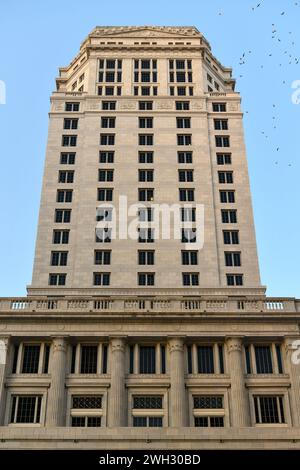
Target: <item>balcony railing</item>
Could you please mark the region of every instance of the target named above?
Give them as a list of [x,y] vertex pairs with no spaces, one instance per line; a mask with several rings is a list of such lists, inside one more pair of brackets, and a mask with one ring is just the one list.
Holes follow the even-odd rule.
[[0,312],[10,312],[14,314],[29,312],[35,313],[48,311],[49,313],[62,312],[74,313],[78,312],[87,313],[107,312],[118,313],[124,312],[159,313],[188,313],[192,314],[199,313],[216,313],[237,314],[241,315],[249,313],[265,314],[284,313],[300,313],[300,301],[293,298],[272,298],[244,300],[228,298],[228,299],[205,298],[177,299],[164,299],[118,298],[97,298],[93,297],[75,298],[69,297],[61,298],[47,298],[26,297],[22,298],[4,298],[0,299]]

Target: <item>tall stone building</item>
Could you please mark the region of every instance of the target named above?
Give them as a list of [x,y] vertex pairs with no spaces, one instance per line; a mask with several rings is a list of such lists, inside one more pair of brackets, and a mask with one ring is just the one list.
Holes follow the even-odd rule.
[[96,27],[81,45],[79,53],[68,67],[60,68],[56,91],[52,94],[45,168],[32,283],[26,298],[0,299],[1,370],[0,383],[0,448],[166,448],[223,449],[246,448],[300,448],[300,367],[295,359],[300,321],[300,301],[293,298],[267,298],[260,281],[239,95],[231,69],[225,67],[213,56],[209,43],[195,27],[143,27]]

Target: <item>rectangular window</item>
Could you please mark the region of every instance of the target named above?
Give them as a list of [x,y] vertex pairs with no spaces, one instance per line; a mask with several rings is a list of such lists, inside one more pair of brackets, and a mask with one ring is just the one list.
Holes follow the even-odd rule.
[[215,136],[215,143],[216,147],[230,147],[230,141],[229,136]]
[[67,230],[54,230],[53,233],[53,244],[68,244],[69,242],[69,231]]
[[183,250],[185,251],[181,251],[182,259],[182,265],[197,265],[198,263],[198,252],[196,251]]
[[213,112],[226,112],[226,103],[213,103]]
[[273,372],[272,358],[271,347],[269,346],[255,346],[255,350],[256,368],[257,374],[272,374]]
[[223,231],[223,238],[224,244],[239,244],[239,232],[237,231]]
[[227,284],[229,286],[242,286],[243,284],[243,275],[241,274],[226,274]]
[[189,101],[176,101],[176,110],[181,111],[189,110],[190,109],[190,105]]
[[151,134],[139,134],[139,145],[148,145],[152,146],[153,144],[153,135]]
[[153,118],[151,117],[140,117],[139,120],[139,128],[153,128]]
[[100,151],[99,154],[99,163],[114,163],[114,152],[106,152]]
[[51,254],[51,263],[50,261],[51,266],[65,266],[67,265],[68,253],[67,251],[52,251]]
[[60,183],[73,183],[74,181],[74,171],[61,171],[60,169],[58,179],[59,184]]
[[139,101],[139,110],[152,110],[153,108],[153,102],[151,101]]
[[218,119],[214,119],[214,129],[217,130],[228,130],[228,121],[227,119],[223,120]]
[[105,188],[106,189],[98,188],[98,201],[108,202],[113,200],[113,189],[109,189]]
[[226,252],[224,253],[225,257],[225,266],[241,266],[241,253],[239,252]]
[[219,183],[222,184],[232,184],[233,182],[233,172],[231,171],[229,172],[218,172]]
[[146,189],[138,189],[138,200],[142,202],[143,201],[153,201],[154,197],[154,189],[150,189],[148,188]]
[[195,228],[183,228],[181,232],[181,242],[184,243],[196,243],[197,233],[197,229]]
[[110,284],[110,273],[94,273],[93,278],[94,276],[94,286],[109,286]]
[[61,153],[60,156],[60,164],[75,164],[75,153]]
[[27,395],[22,396],[16,395],[12,395],[12,402],[10,423],[18,423],[29,424],[27,423],[35,424],[40,423],[42,396],[38,395],[39,396]]
[[102,117],[101,120],[101,127],[104,128],[115,128],[115,124],[116,120],[114,117]]
[[163,418],[161,417],[141,416],[134,416],[133,419],[133,427],[162,427],[163,425]]
[[194,418],[195,422],[195,427],[224,427],[224,417],[222,416],[200,416]]
[[235,192],[233,191],[222,191],[221,189],[220,194],[220,202],[223,203],[235,203]]
[[213,346],[198,346],[197,349],[198,369],[198,373],[201,374],[214,374],[214,353]]
[[189,208],[183,207],[185,208],[181,208],[181,221],[184,222],[196,222],[196,208]]
[[141,243],[153,243],[154,241],[154,229],[148,228],[138,228],[139,237],[138,238],[138,242]]
[[199,284],[199,273],[182,273],[183,286],[198,286]]
[[177,145],[183,146],[192,145],[192,136],[190,134],[186,134],[182,135],[178,134],[180,135],[177,135]]
[[254,396],[254,403],[256,422],[258,424],[278,424],[285,423],[284,407],[283,402],[283,396],[266,396]]
[[73,397],[72,395],[72,409],[102,409],[102,397],[101,395],[81,396],[74,395]]
[[275,346],[276,350],[276,355],[278,368],[278,372],[279,374],[283,374],[283,367],[282,356],[280,343]]
[[97,228],[95,232],[95,239],[96,243],[110,243],[112,238],[111,237],[112,232],[110,228]]
[[138,170],[139,179],[138,177],[139,182],[153,182],[154,178],[154,170]]
[[100,145],[115,145],[115,135],[113,134],[101,134],[100,137]]
[[222,409],[224,408],[223,403],[223,396],[221,395],[215,395],[217,396],[209,395],[201,395],[197,396],[193,396],[193,400],[194,406],[193,404],[194,409]]
[[55,222],[58,223],[70,223],[71,219],[71,210],[64,209],[62,210],[56,209],[55,212]]
[[217,164],[220,165],[224,165],[231,164],[232,162],[231,158],[231,154],[219,154],[218,152],[217,157]]
[[148,163],[152,164],[154,160],[154,153],[152,152],[139,152],[139,163],[145,164]]
[[49,276],[49,285],[52,286],[64,286],[66,283],[66,274],[62,273],[58,274],[54,273],[50,273]]
[[222,223],[237,223],[237,211],[235,210],[221,210]]
[[77,145],[77,135],[63,135],[62,138],[62,146],[71,146],[73,147]]
[[67,129],[68,130],[73,129],[71,130],[78,129],[78,119],[73,119],[65,118],[64,121],[63,125],[63,129]]
[[78,102],[66,102],[65,105],[65,111],[70,112],[78,112],[79,110],[80,103]]
[[191,164],[193,162],[192,157],[192,152],[178,152],[178,163],[181,164]]
[[138,220],[143,222],[147,221],[149,222],[153,221],[154,211],[152,207],[148,207],[146,208],[142,208],[138,209]]
[[98,172],[98,181],[101,182],[112,182],[113,180],[113,176],[114,170],[106,170],[99,169]]
[[95,250],[94,255],[94,264],[99,265],[110,265],[111,263],[111,251],[107,250]]
[[155,282],[155,274],[153,273],[138,273],[138,285],[141,286],[154,286]]
[[24,345],[23,357],[21,373],[26,374],[34,374],[38,373],[39,360],[40,356],[40,345]]
[[177,117],[176,120],[177,128],[191,128],[191,118],[183,117],[185,118],[179,117]]
[[102,110],[116,110],[116,101],[102,101]]
[[139,250],[138,253],[138,264],[141,265],[154,265],[154,251],[148,251],[150,250],[144,251]]
[[178,174],[179,182],[193,182],[193,170],[178,170]]
[[139,373],[142,374],[155,374],[156,372],[156,361],[155,346],[140,346],[139,349]]
[[159,395],[154,395],[146,396],[138,395],[133,397],[133,409],[162,409],[163,407],[163,397]]
[[57,195],[56,202],[61,203],[70,203],[72,202],[72,198],[73,192],[72,190],[57,190]]
[[83,374],[96,374],[97,372],[97,364],[98,346],[90,345],[81,345],[80,350],[81,354],[80,361],[80,373]]
[[179,200],[182,202],[188,202],[194,201],[194,189],[179,189]]

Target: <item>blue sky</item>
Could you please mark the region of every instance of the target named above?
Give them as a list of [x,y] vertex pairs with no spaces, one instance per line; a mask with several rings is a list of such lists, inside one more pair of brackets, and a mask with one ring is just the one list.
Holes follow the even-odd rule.
[[300,0],[180,0],[143,2],[134,0],[106,2],[101,0],[69,1],[2,0],[0,19],[0,79],[6,83],[6,105],[0,105],[0,147],[1,169],[0,199],[1,219],[0,242],[0,296],[18,296],[26,294],[26,285],[30,284],[48,123],[49,97],[54,88],[58,67],[67,65],[78,51],[80,43],[95,25],[194,25],[207,37],[217,58],[225,65],[233,67],[233,73],[237,81],[237,90],[241,92],[245,114],[245,129],[262,283],[268,286],[267,294],[271,296],[300,296],[300,252],[299,247],[300,215],[299,211],[300,191],[299,125],[300,121],[300,105],[292,104],[292,83],[300,78]]

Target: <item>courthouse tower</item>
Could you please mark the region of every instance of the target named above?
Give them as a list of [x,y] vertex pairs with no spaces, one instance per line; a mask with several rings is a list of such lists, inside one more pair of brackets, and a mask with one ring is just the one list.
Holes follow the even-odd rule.
[[[295,299],[267,299],[260,280],[244,138],[240,95],[236,91],[231,69],[223,66],[212,54],[210,44],[195,27],[96,27],[83,42],[77,55],[69,66],[60,69],[51,101],[48,138],[32,284],[28,288],[28,297],[21,299],[0,299],[2,361],[0,383],[0,447],[67,448],[253,448],[298,448],[300,439],[300,366],[292,361],[294,341],[300,339],[299,324],[300,302]],[[129,209],[128,225],[136,218],[135,236],[119,231],[124,201]],[[161,226],[168,227],[165,208],[172,208],[170,236],[162,237]],[[160,228],[156,223],[160,211]]]

